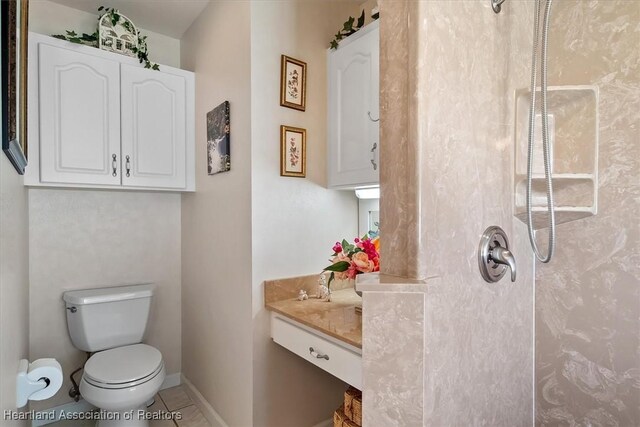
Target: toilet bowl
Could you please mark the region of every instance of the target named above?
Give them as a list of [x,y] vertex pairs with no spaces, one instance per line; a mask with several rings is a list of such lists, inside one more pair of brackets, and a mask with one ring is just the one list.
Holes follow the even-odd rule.
[[126,426],[131,427],[145,427],[149,425],[145,405],[159,390],[165,378],[165,369],[162,354],[156,348],[142,343],[148,324],[154,290],[153,286],[148,284],[66,291],[63,295],[66,309],[69,334],[74,345],[78,350],[93,353],[86,363],[80,385],[80,393],[85,400],[100,409],[98,427]]
[[161,353],[153,347],[145,344],[136,344],[103,351],[91,356],[85,365],[80,385],[80,392],[84,399],[101,410],[98,427],[108,427],[125,426],[138,427],[149,426],[146,414],[146,403],[158,392],[165,378],[165,369]]

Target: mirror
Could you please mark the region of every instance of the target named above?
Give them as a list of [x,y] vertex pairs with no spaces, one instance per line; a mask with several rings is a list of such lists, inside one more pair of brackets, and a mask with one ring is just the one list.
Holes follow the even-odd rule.
[[28,0],[1,0],[0,6],[1,56],[2,68],[1,72],[2,88],[2,148],[18,173],[23,175],[27,164],[27,74]]

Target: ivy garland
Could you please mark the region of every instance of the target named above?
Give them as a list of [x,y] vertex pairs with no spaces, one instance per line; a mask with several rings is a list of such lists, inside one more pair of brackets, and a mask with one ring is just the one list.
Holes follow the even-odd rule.
[[[362,13],[356,22],[354,17],[350,16],[348,20],[343,24],[343,28],[337,32],[333,39],[330,43],[330,49],[334,50],[338,48],[339,41],[353,34],[359,30],[364,25],[365,19],[365,12],[363,9]],[[354,23],[356,24],[354,28]]]
[[[98,28],[94,33],[90,34],[84,33],[80,35],[74,31],[66,30],[66,34],[51,35],[52,37],[74,43],[81,44],[97,48],[99,47],[99,39]],[[145,68],[159,70],[159,65],[150,61],[148,56],[147,37],[142,35],[139,30],[135,30],[138,40],[138,48],[132,48],[140,62],[145,64]],[[104,13],[100,15],[98,22],[105,14],[109,14],[111,21],[114,26],[120,21],[121,15],[117,9],[101,6],[97,10]],[[134,29],[127,20],[123,20],[122,25],[129,31],[133,33]]]

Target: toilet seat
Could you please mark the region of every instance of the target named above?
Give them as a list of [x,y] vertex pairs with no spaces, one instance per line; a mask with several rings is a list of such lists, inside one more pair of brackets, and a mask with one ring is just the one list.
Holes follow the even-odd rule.
[[108,389],[125,389],[140,385],[152,380],[163,370],[164,365],[161,353],[153,347],[145,344],[135,344],[107,350],[95,354],[85,363],[83,378],[87,383],[99,388]]

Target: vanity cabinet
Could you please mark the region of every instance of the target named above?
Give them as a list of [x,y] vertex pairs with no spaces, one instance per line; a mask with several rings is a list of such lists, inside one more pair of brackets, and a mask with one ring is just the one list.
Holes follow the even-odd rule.
[[29,128],[28,165],[25,172],[25,184],[31,186],[188,191],[195,191],[194,136],[194,73],[161,65],[160,71],[145,69],[136,59],[31,33],[29,39]]
[[271,318],[271,338],[278,344],[286,348],[290,351],[354,387],[362,390],[362,356],[361,349],[352,346],[288,318],[272,313]]
[[329,188],[346,189],[358,187],[379,185],[379,22],[375,21],[342,41],[336,50],[329,50],[328,57],[328,139],[327,144],[328,184]]

